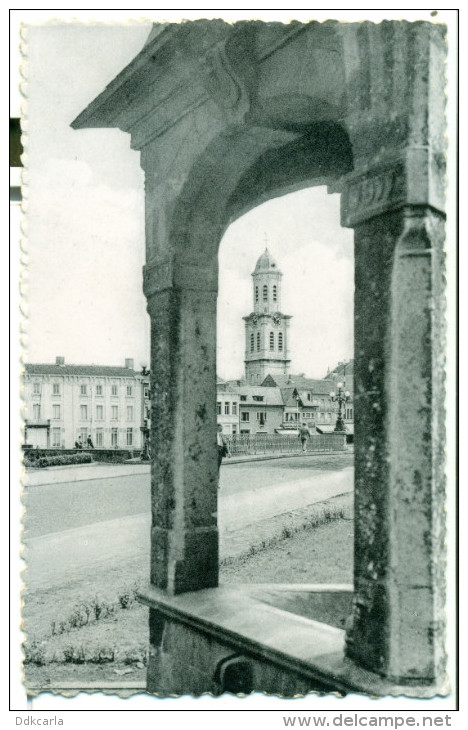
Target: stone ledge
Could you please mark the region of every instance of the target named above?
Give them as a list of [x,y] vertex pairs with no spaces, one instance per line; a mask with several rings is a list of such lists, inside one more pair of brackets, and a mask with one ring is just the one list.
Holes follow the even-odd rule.
[[[222,643],[253,659],[258,659],[303,677],[310,681],[312,689],[316,683],[341,693],[357,692],[378,696],[404,696],[426,698],[449,694],[448,682],[439,685],[425,684],[400,685],[387,680],[358,666],[344,656],[345,632],[338,628],[284,610],[261,600],[262,584],[255,586],[225,586],[170,596],[151,585],[137,595],[140,601],[174,623],[179,623]],[[333,593],[349,592],[346,586],[323,586],[323,593],[327,593],[333,601]],[[320,594],[321,586],[309,586],[308,589]],[[270,594],[271,601],[272,586],[267,584]],[[292,593],[298,590],[298,586],[292,586]],[[288,589],[281,585],[280,589],[283,593]]]

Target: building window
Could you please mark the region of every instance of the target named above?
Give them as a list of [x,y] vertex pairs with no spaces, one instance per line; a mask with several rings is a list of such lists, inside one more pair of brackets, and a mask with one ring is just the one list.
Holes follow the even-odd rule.
[[112,428],[111,431],[111,446],[115,447],[118,446],[118,429],[116,428]]
[[229,402],[225,402],[224,407],[224,411],[225,415],[230,415],[230,404]]
[[232,404],[232,415],[237,415],[237,404],[238,403],[234,402]]
[[249,412],[241,412],[241,421],[244,422],[249,422],[250,420],[250,416]]
[[144,390],[144,397],[145,399],[149,399],[150,397],[150,392],[148,387],[145,387]]
[[271,331],[269,336],[269,340],[270,350],[273,351],[274,349],[274,332]]
[[260,332],[258,332],[257,335],[257,351],[261,350],[260,349]]
[[283,333],[281,332],[279,333],[278,334],[278,350],[281,351],[283,350]]
[[55,420],[59,420],[61,416],[60,413],[60,405],[55,405],[57,404],[53,405],[53,419]]
[[307,396],[307,400],[310,401],[311,399],[311,395],[308,391]]
[[236,435],[237,433],[237,428],[234,424],[232,427],[232,435]]
[[80,395],[82,395],[86,396],[87,394],[87,385],[85,384],[81,384],[80,387]]
[[81,428],[80,431],[80,435],[82,444],[85,446],[87,441],[87,437],[88,431],[86,428]]
[[253,395],[252,397],[254,401],[260,402],[264,401],[264,396],[262,395]]
[[127,387],[127,396],[133,396],[133,386],[129,385]]
[[96,408],[96,420],[100,421],[104,420],[104,409],[102,405],[97,405]]
[[118,420],[118,407],[117,405],[113,405],[111,408],[111,416],[112,420]]
[[257,421],[259,421],[259,425],[264,425],[267,419],[267,414],[264,412],[257,412],[256,417],[257,417]]
[[254,352],[254,334],[252,333],[250,337],[250,351],[253,352]]
[[60,384],[58,383],[53,383],[53,395],[60,395]]
[[352,419],[353,417],[353,409],[351,408],[347,408],[346,411],[346,419]]
[[127,421],[131,421],[130,422],[134,420],[134,411],[133,406],[127,406]]
[[247,396],[245,395],[240,395],[240,401],[245,401],[247,400]]
[[96,396],[102,396],[102,386],[103,385],[100,384],[96,385]]
[[118,394],[118,386],[114,384],[113,384],[111,388],[111,395],[113,396],[117,396]]
[[250,430],[248,429],[241,429],[240,432],[241,435],[248,435],[250,434]]
[[258,286],[256,286],[255,289],[255,301],[258,302],[259,296]]
[[56,448],[61,446],[61,429],[59,428],[53,428],[52,431],[52,447]]
[[95,434],[95,438],[96,446],[101,448],[104,444],[103,433],[103,429],[97,429]]
[[40,419],[41,413],[41,409],[40,404],[34,404],[33,407],[33,418],[35,421],[39,421]]
[[217,402],[216,406],[217,410],[217,415],[221,415],[222,411],[222,406],[221,402]]
[[34,382],[33,387],[33,393],[37,395],[38,394],[40,394],[41,390],[40,383],[38,382]]
[[267,301],[268,299],[268,287],[269,286],[265,285],[263,287],[263,301]]
[[88,416],[88,412],[87,405],[81,405],[80,408],[80,419],[83,420],[87,420]]
[[277,300],[277,286],[275,285],[273,285],[273,301],[276,302]]
[[128,446],[132,446],[133,444],[133,430],[130,426],[130,428],[127,428],[126,435],[126,445]]

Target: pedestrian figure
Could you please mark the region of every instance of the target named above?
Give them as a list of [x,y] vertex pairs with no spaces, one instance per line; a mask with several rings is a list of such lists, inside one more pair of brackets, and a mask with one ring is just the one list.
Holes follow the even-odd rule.
[[[218,424],[217,429],[217,438],[218,460],[218,470],[219,470],[222,462],[222,458],[226,456],[228,452],[227,446],[226,444],[226,440],[222,432],[223,428],[221,424]],[[218,486],[219,489],[219,483]]]
[[80,441],[75,441],[75,449],[80,449],[81,447],[81,446],[79,442]]
[[87,442],[87,446],[92,449],[94,449],[94,446],[92,440],[91,435],[88,435]]
[[303,423],[299,431],[299,435],[298,436],[301,442],[302,447],[302,451],[305,452],[307,451],[307,442],[310,438],[310,432],[306,424],[307,423]]

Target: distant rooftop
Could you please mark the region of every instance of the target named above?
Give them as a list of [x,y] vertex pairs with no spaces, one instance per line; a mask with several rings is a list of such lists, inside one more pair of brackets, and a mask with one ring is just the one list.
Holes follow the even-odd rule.
[[56,357],[55,363],[25,363],[25,372],[32,375],[67,375],[128,377],[140,374],[140,372],[134,370],[134,360],[129,358],[125,360],[125,366],[109,366],[93,364],[87,365],[83,365],[65,364],[65,359],[62,357]]

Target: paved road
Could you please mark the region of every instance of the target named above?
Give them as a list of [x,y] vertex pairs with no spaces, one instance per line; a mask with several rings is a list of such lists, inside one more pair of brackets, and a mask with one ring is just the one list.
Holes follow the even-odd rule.
[[[150,512],[150,484],[149,467],[140,465],[126,467],[97,465],[69,469],[37,470],[28,478],[32,484],[23,491],[23,501],[26,509],[24,523],[24,538],[28,539],[87,525]],[[293,496],[292,485],[296,483],[299,491],[308,490],[309,479],[312,475],[318,486],[311,488],[315,495],[320,482],[326,492],[327,487],[320,475],[334,473],[348,475],[353,463],[353,454],[310,456],[233,464],[224,463],[220,475],[220,500],[242,492],[254,495],[261,489],[267,487],[276,500],[281,492]],[[283,485],[281,490],[270,490],[275,485]],[[247,495],[242,503],[247,506],[250,499]],[[267,493],[262,493],[262,500],[267,498]],[[330,486],[335,480],[328,480]]]
[[[29,589],[51,587],[60,584],[66,579],[83,577],[95,568],[114,564],[118,555],[141,555],[142,559],[148,560],[150,512],[149,474],[134,474],[72,483],[32,486],[25,489],[24,498],[26,509],[24,540],[26,546],[25,555],[28,566],[27,585]],[[258,521],[351,491],[353,478],[352,455],[334,457],[309,457],[231,465],[222,468],[218,511],[220,528],[223,533],[236,530]]]

